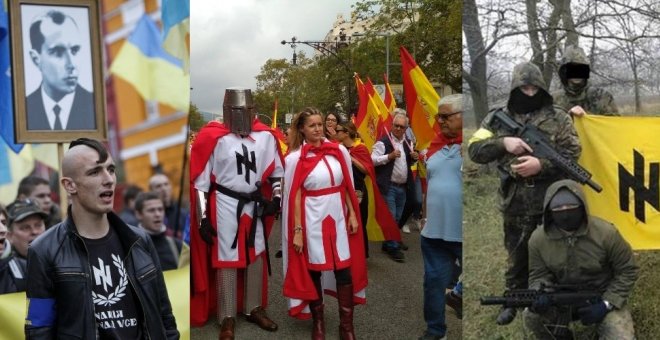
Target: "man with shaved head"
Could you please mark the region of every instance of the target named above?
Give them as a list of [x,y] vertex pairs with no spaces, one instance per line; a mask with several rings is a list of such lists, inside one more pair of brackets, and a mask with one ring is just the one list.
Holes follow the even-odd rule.
[[70,199],[67,217],[63,222],[55,225],[31,243],[28,252],[27,287],[28,309],[25,330],[26,338],[67,338],[74,335],[87,339],[103,338],[116,339],[178,339],[179,337],[156,251],[150,237],[141,229],[127,225],[112,211],[116,181],[115,164],[105,147],[98,141],[86,138],[80,138],[72,142],[62,161],[62,175],[60,181]]
[[31,60],[41,73],[42,77],[41,85],[26,98],[27,130],[92,130],[96,128],[93,94],[79,85],[78,80],[80,73],[79,64],[83,56],[80,52],[82,45],[79,28],[72,17],[60,11],[52,10],[35,19],[30,26],[29,34],[31,46],[29,53]]

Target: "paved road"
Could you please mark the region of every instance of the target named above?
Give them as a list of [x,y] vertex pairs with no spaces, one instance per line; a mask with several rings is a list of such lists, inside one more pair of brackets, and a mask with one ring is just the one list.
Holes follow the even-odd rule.
[[[410,234],[403,234],[404,241],[411,248],[405,252],[406,263],[396,263],[380,251],[380,243],[370,243],[370,256],[368,263],[369,286],[367,288],[367,305],[356,306],[354,316],[355,333],[358,339],[416,339],[423,333],[425,326],[423,315],[423,265],[420,247],[419,232],[414,231]],[[266,339],[308,339],[311,335],[312,320],[303,321],[292,318],[287,315],[285,299],[282,294],[282,261],[273,256],[280,246],[280,224],[276,224],[270,239],[271,259],[273,273],[269,282],[269,301],[268,314],[279,326],[279,330],[273,333],[267,332],[239,317],[236,329],[236,338],[253,340]],[[326,340],[338,339],[338,328],[339,324],[336,299],[325,296],[325,307]],[[191,329],[191,339],[217,339],[219,330],[218,322],[214,319],[209,321],[205,327]],[[448,335],[447,339],[461,339],[461,323],[449,307],[447,311]]]

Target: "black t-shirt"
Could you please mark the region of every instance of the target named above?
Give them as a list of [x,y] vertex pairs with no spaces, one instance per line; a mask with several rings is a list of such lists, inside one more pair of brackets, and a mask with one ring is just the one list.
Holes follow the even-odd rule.
[[117,235],[110,226],[109,234],[99,239],[89,239],[83,238],[88,251],[93,283],[92,295],[95,311],[95,316],[98,327],[98,331],[101,339],[142,339],[141,320],[137,301],[124,266],[125,251]]

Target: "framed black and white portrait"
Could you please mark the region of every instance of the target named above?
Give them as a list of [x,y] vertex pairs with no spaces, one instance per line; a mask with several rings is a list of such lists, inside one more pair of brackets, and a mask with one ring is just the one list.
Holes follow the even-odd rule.
[[12,54],[12,68],[16,138],[18,143],[45,142],[67,142],[80,137],[107,139],[107,126],[105,109],[102,52],[98,2],[93,0],[19,0],[10,2],[10,15]]

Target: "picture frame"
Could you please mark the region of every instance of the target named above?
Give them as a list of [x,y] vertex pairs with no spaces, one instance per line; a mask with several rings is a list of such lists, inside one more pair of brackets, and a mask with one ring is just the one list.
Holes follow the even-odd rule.
[[94,0],[18,0],[9,2],[10,38],[12,50],[11,61],[13,88],[14,127],[17,143],[64,143],[82,137],[107,140],[107,126],[104,84],[100,11],[98,2]]

